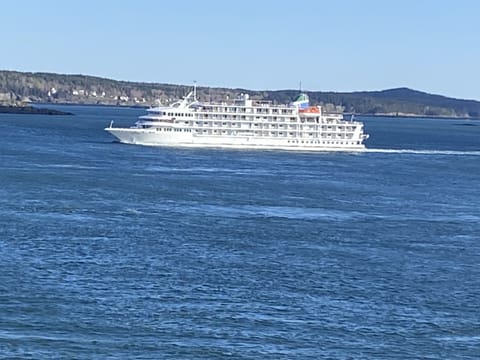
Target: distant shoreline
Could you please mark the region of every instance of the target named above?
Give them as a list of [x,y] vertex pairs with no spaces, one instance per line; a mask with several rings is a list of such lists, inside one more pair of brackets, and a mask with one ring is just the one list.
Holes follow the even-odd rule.
[[[123,108],[140,109],[147,109],[150,107],[145,105],[102,104],[80,103],[40,103],[32,103],[32,107],[37,110],[48,110],[54,112],[50,115],[74,115],[71,113],[45,108],[48,106],[75,106],[98,107]],[[476,121],[480,120],[480,117],[469,117],[451,116],[406,114],[374,114],[352,113],[346,112],[342,114],[347,118],[351,116],[360,117],[396,118],[403,119],[412,119],[416,118],[423,119],[436,119],[469,120]],[[35,104],[43,107],[41,108],[35,108]],[[0,114],[2,111],[0,105]],[[29,113],[27,112],[18,112],[21,113]],[[45,112],[37,112],[42,114]],[[35,112],[31,112],[33,115]],[[58,112],[58,114],[54,113]]]
[[35,114],[44,115],[74,115],[74,113],[57,110],[45,108],[38,108],[31,106],[18,106],[4,105],[0,105],[0,113],[5,114],[28,114],[37,115]]
[[78,103],[64,102],[66,103],[60,102],[53,103],[47,102],[35,102],[30,105],[34,107],[36,106],[40,106],[44,107],[51,106],[74,106],[97,107],[111,107],[122,108],[143,109],[147,109],[151,107],[152,106],[144,105],[139,105],[117,104],[107,104],[101,103],[103,104],[91,103]]
[[[0,70],[0,102],[12,103],[19,102],[27,104],[43,103],[81,105],[145,107],[143,106],[156,106],[160,103],[169,104],[181,98],[191,91],[191,86],[162,83],[151,83],[123,81],[78,74],[37,73]],[[311,104],[323,104],[326,111],[358,114],[362,116],[391,116],[401,118],[457,118],[480,119],[480,101],[454,98],[424,92],[404,87],[375,91],[333,92],[329,91],[305,91],[309,98]],[[287,104],[298,95],[298,90],[289,89],[277,90],[256,90],[200,86],[196,88],[198,100],[212,102],[221,102],[227,99],[234,99],[243,93],[249,95],[251,99],[268,101],[278,104]]]
[[356,117],[372,117],[399,118],[403,118],[410,119],[414,118],[429,119],[442,119],[449,120],[447,119],[460,120],[472,120],[476,121],[480,120],[480,117],[467,117],[451,116],[429,115],[402,114],[397,115],[391,114],[360,114],[344,113],[346,117],[353,115]]

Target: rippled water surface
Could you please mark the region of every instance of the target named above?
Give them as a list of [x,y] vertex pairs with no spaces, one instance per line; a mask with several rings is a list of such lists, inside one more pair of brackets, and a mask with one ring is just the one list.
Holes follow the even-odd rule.
[[480,124],[458,120],[363,118],[370,136],[367,152],[360,154],[301,153],[159,148],[116,144],[102,129],[113,119],[116,125],[131,125],[143,110],[94,107],[66,107],[77,115],[71,117],[0,115],[0,357],[14,358],[139,359],[416,359],[479,359],[480,351]]

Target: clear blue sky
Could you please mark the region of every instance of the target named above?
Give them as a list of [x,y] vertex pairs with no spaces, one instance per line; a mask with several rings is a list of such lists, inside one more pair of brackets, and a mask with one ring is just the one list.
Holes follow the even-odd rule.
[[299,80],[306,90],[340,91],[377,90],[403,86],[443,95],[480,100],[480,1],[470,0],[445,1],[441,0],[306,0],[302,1],[244,0],[232,1],[226,0],[172,1],[82,0],[76,1],[28,0],[2,2],[0,8],[0,69],[86,74],[124,80],[189,84],[196,79],[200,85],[268,89],[298,88]]

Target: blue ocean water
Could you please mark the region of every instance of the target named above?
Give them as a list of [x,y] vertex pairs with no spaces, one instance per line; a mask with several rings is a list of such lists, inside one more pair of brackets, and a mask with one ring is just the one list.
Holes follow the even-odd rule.
[[361,154],[307,153],[158,148],[117,144],[102,129],[115,119],[115,125],[131,125],[143,111],[138,109],[69,106],[76,116],[0,115],[0,358],[138,359],[479,359],[480,351],[480,123],[457,120],[364,118],[370,151]]

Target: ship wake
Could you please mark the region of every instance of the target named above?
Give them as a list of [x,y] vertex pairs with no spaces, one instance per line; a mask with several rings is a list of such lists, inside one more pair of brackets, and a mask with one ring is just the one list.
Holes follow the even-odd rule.
[[480,156],[480,151],[469,151],[447,150],[426,150],[404,149],[378,149],[372,148],[374,149],[365,149],[365,152],[372,153],[377,153],[400,154],[407,154],[430,155],[450,155],[471,156]]

